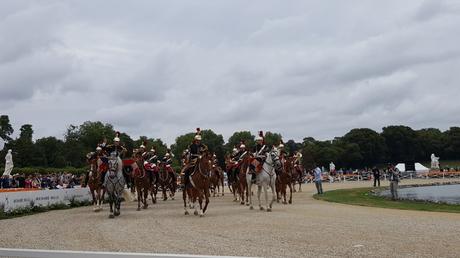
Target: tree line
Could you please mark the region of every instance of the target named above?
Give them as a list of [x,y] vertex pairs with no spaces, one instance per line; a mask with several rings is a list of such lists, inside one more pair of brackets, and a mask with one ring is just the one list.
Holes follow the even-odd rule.
[[[442,160],[460,160],[460,127],[452,127],[445,131],[434,128],[415,130],[407,126],[399,125],[391,125],[383,128],[381,133],[368,128],[361,128],[353,129],[341,137],[323,141],[308,137],[304,138],[302,142],[297,142],[293,140],[284,141],[285,148],[288,153],[299,151],[303,154],[303,165],[307,168],[311,168],[316,165],[327,167],[332,160],[338,167],[347,168],[360,168],[372,166],[378,164],[403,162],[408,161],[428,161],[431,153],[441,156]],[[7,115],[1,115],[0,120],[0,138],[6,143],[0,154],[3,158],[8,149],[13,149],[15,166],[22,167],[47,167],[54,168],[71,167],[80,168],[85,166],[85,154],[94,150],[97,145],[104,138],[111,142],[116,131],[112,125],[107,123],[87,121],[80,125],[71,125],[67,127],[62,140],[55,137],[45,137],[33,140],[33,127],[30,123],[22,125],[19,129],[19,135],[16,139],[11,138],[14,130]],[[226,154],[242,141],[251,149],[254,145],[255,136],[249,131],[241,131],[233,133],[226,142],[222,135],[208,129],[202,131],[203,141],[217,156],[222,166]],[[142,136],[137,139],[133,139],[127,134],[122,132],[120,137],[122,142],[128,150],[128,155],[144,141],[148,142],[147,149],[154,147],[160,156],[164,155],[168,147],[159,137]],[[195,133],[191,132],[177,137],[174,144],[169,146],[175,156],[175,164],[177,167],[182,153],[192,141]],[[283,139],[281,133],[265,132],[266,145],[278,145]]]

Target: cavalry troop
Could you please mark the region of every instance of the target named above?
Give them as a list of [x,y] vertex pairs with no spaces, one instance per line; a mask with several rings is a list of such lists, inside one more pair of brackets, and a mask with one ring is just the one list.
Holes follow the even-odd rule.
[[[136,197],[138,205],[137,210],[146,209],[148,205],[148,198],[149,194],[154,205],[157,201],[157,195],[159,191],[164,201],[170,198],[174,200],[177,188],[181,188],[185,215],[189,215],[189,209],[194,209],[194,215],[204,216],[209,204],[211,194],[215,196],[224,195],[224,182],[226,174],[228,187],[233,195],[235,201],[248,206],[253,210],[252,194],[252,185],[257,185],[257,196],[259,209],[271,211],[274,202],[282,200],[283,204],[292,203],[292,192],[296,190],[294,184],[298,183],[300,192],[304,174],[301,164],[301,152],[290,153],[286,152],[283,142],[273,146],[266,145],[262,130],[256,138],[256,143],[253,149],[248,149],[242,140],[232,151],[225,156],[225,167],[221,169],[217,157],[202,141],[201,129],[197,128],[193,141],[183,152],[180,159],[181,170],[178,174],[172,166],[174,155],[169,148],[163,157],[159,157],[154,146],[147,150],[148,142],[143,142],[138,148],[134,149],[131,157],[127,157],[127,150],[120,141],[120,134],[117,132],[112,144],[107,144],[106,139],[96,146],[96,151],[88,153],[86,157],[89,166],[89,170],[85,178],[85,183],[89,188],[93,198],[94,211],[101,210],[102,201],[107,193],[110,209],[110,219],[119,216],[122,197],[129,200],[127,188],[132,194],[137,193]],[[261,203],[262,189],[264,193],[265,205]],[[287,188],[289,188],[289,201],[287,201]],[[268,187],[271,191],[271,197],[269,197]]]

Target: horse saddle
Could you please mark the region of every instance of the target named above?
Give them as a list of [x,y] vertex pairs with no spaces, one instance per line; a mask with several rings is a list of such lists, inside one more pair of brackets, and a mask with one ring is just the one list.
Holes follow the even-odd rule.
[[253,159],[251,162],[251,163],[254,167],[255,169],[255,173],[258,174],[262,171],[263,167],[263,163],[256,159]]

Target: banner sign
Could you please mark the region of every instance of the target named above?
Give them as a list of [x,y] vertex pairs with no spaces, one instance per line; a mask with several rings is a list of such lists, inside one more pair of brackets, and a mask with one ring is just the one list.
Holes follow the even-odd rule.
[[70,188],[68,189],[42,190],[38,191],[12,192],[0,192],[0,209],[2,209],[6,212],[14,210],[20,208],[24,208],[38,206],[49,206],[53,204],[64,204],[69,205],[72,200],[83,202],[84,201],[91,201],[91,195],[88,188]]

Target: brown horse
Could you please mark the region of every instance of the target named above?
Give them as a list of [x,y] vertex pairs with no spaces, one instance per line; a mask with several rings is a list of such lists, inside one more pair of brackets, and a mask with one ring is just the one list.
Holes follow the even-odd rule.
[[222,196],[224,196],[224,177],[223,170],[217,165],[212,165],[211,174],[211,179],[210,177],[211,184],[211,188],[213,193],[213,197],[219,196],[220,190],[221,188],[219,187],[222,187]]
[[130,165],[132,169],[132,176],[134,180],[134,184],[136,189],[137,195],[138,206],[137,211],[141,211],[141,203],[143,204],[142,207],[143,209],[147,209],[148,206],[147,199],[150,188],[151,187],[150,180],[144,168],[143,163],[144,162],[142,158],[135,158],[131,159],[126,159],[122,161],[124,166]]
[[96,212],[102,210],[102,202],[103,198],[101,192],[103,188],[101,181],[103,169],[104,169],[99,160],[98,156],[94,153],[87,153],[87,161],[90,165],[90,169],[88,181],[88,186],[90,190],[92,197],[93,201],[92,203],[94,206],[93,210]]
[[239,188],[240,200],[240,204],[243,205],[245,204],[249,206],[249,194],[251,194],[247,184],[247,173],[249,166],[253,159],[249,151],[246,152],[246,153],[242,155],[242,159],[239,164],[239,169],[237,169],[238,173]]
[[[195,208],[194,215],[200,215],[202,218],[207,209],[209,203],[210,191],[209,192],[210,184],[210,173],[211,169],[210,162],[210,155],[208,151],[205,151],[197,160],[192,173],[189,178],[190,180],[190,185],[185,185],[184,187],[183,196],[185,215],[189,215],[187,204],[187,196],[192,204],[192,208]],[[200,206],[200,211],[198,212],[196,204],[197,198]],[[204,198],[205,200],[204,208],[202,204]]]
[[167,192],[169,189],[170,193],[170,197],[173,201],[175,197],[176,186],[177,182],[177,178],[174,171],[171,166],[161,161],[160,166],[158,179],[157,186],[157,190],[161,190],[163,194],[163,200],[166,201],[168,197],[167,196]]
[[287,204],[286,197],[286,190],[288,186],[290,191],[289,204],[292,204],[292,191],[293,193],[292,184],[293,162],[292,158],[287,158],[284,162],[282,169],[279,171],[278,176],[276,180],[276,186],[277,202],[279,202],[283,197],[283,204]]
[[304,179],[303,173],[303,169],[301,165],[294,164],[292,176],[292,183],[293,191],[296,192],[296,188],[295,186],[297,182],[299,185],[299,192],[303,192],[302,191],[301,187]]

